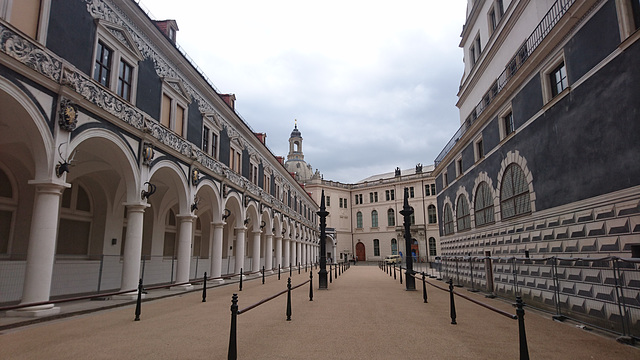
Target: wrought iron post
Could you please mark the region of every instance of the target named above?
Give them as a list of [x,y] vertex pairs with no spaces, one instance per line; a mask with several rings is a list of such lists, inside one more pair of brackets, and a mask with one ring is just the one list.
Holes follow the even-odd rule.
[[238,298],[237,294],[233,294],[232,298],[231,313],[231,322],[230,337],[228,351],[228,359],[233,360],[237,359],[237,339],[236,335],[237,331],[237,324],[238,302]]
[[411,255],[411,234],[410,230],[411,222],[410,217],[414,211],[409,205],[408,199],[409,195],[408,192],[408,188],[404,187],[404,204],[403,209],[399,213],[403,215],[404,221],[404,230],[406,262],[406,290],[410,291],[415,290],[415,278],[412,277],[413,271],[413,259]]
[[265,268],[263,265],[262,270],[262,284],[265,284]]
[[313,271],[311,271],[310,274],[310,279],[309,296],[309,301],[313,301]]
[[291,278],[288,278],[287,285],[287,290],[288,288],[287,295],[287,303],[286,314],[287,318],[286,321],[291,321]]
[[326,217],[330,214],[326,211],[325,202],[324,190],[322,190],[321,197],[320,210],[316,213],[319,217],[320,223],[320,259],[319,282],[319,289],[327,289],[328,287],[327,279],[326,260]]
[[517,295],[516,300],[516,314],[518,319],[519,331],[519,344],[520,360],[529,360],[529,356],[526,335],[524,323],[524,311],[523,307],[524,305],[521,297]]
[[243,268],[241,268],[240,271],[240,276],[239,287],[239,291],[242,291],[243,283]]
[[424,303],[427,303],[427,292],[426,287],[425,274],[426,273],[422,272],[422,277],[423,293],[423,297]]
[[139,321],[140,319],[141,309],[141,305],[142,285],[142,279],[139,280],[137,299],[135,313],[135,317],[134,321]]
[[202,298],[202,302],[206,302],[206,298],[207,278],[207,272],[204,273],[203,284],[203,289]]
[[451,324],[457,324],[456,320],[456,316],[455,303],[453,289],[454,288],[453,284],[452,279],[449,279],[448,284],[449,284],[450,302],[450,310]]

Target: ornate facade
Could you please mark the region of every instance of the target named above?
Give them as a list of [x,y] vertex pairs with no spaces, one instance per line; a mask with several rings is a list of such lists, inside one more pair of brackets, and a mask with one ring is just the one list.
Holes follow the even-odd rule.
[[442,250],[447,265],[444,271],[466,285],[477,285],[489,292],[509,297],[522,296],[529,304],[549,309],[628,334],[629,327],[639,334],[640,307],[637,259],[640,255],[640,168],[636,159],[640,158],[640,147],[636,140],[640,134],[640,74],[637,62],[640,51],[640,4],[634,0],[596,0],[520,1],[470,1],[460,46],[464,49],[465,69],[458,95],[461,127],[435,161],[435,169]]
[[[317,205],[264,144],[264,134],[254,134],[234,110],[234,94],[221,94],[175,45],[176,22],[151,20],[135,1],[127,0],[103,0],[35,1],[1,0],[0,9],[0,193],[0,303],[46,303],[51,297],[111,290],[135,290],[142,276],[144,284],[175,283],[178,289],[188,289],[190,279],[241,273],[308,263],[317,259]],[[53,303],[17,310],[16,315],[37,316],[58,311]]]

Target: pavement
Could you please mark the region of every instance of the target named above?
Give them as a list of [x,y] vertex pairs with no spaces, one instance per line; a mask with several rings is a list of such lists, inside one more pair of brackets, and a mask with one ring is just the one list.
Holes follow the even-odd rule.
[[[422,281],[416,281],[416,291],[406,291],[403,285],[376,266],[359,263],[332,280],[327,290],[319,290],[317,270],[313,270],[313,301],[309,301],[309,283],[291,292],[291,321],[286,320],[286,293],[237,316],[237,350],[239,359],[519,359],[518,321],[456,296],[456,325],[451,325],[449,293],[433,286],[446,287],[445,283],[430,278],[427,285],[428,303],[423,302]],[[0,359],[227,359],[231,324],[231,294],[238,294],[238,307],[243,309],[286,289],[288,273],[283,274],[279,281],[277,275],[267,276],[264,286],[259,278],[244,280],[242,292],[235,281],[207,289],[206,302],[202,302],[201,285],[193,292],[177,292],[164,289],[150,290],[142,303],[140,321],[135,321],[135,302],[123,300],[85,301],[59,304],[62,315],[31,322],[27,319],[0,317]],[[534,359],[640,359],[640,348],[617,343],[613,335],[578,328],[575,323],[553,321],[550,315],[525,308],[525,326],[529,356]],[[499,299],[490,299],[457,287],[455,291],[508,313],[516,314],[512,304]],[[291,280],[293,286],[304,283],[311,273],[303,271],[294,273]]]

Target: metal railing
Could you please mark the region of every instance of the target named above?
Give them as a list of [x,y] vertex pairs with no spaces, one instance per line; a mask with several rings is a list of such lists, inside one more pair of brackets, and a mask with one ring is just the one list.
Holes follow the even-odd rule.
[[562,17],[566,14],[568,10],[575,2],[575,0],[557,0],[551,7],[525,42],[520,46],[503,71],[473,110],[433,162],[437,166],[451,150],[485,109],[502,90],[551,31]]

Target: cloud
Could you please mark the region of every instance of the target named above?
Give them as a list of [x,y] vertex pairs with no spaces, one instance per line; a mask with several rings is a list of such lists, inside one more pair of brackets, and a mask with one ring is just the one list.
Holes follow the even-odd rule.
[[463,72],[462,52],[458,47],[460,32],[464,23],[466,0],[440,2],[399,0],[395,2],[369,1],[329,1],[312,3],[296,1],[254,1],[228,2],[189,1],[193,6],[175,7],[173,1],[153,0],[150,10],[161,18],[176,18],[179,28],[178,41],[214,83],[220,92],[237,94],[236,109],[254,130],[268,133],[267,145],[275,155],[287,156],[289,136],[296,118],[302,135],[305,160],[323,173],[325,179],[351,183],[378,173],[391,172],[395,167],[412,168],[417,162],[430,165],[459,126],[459,115],[455,105],[459,82]]

